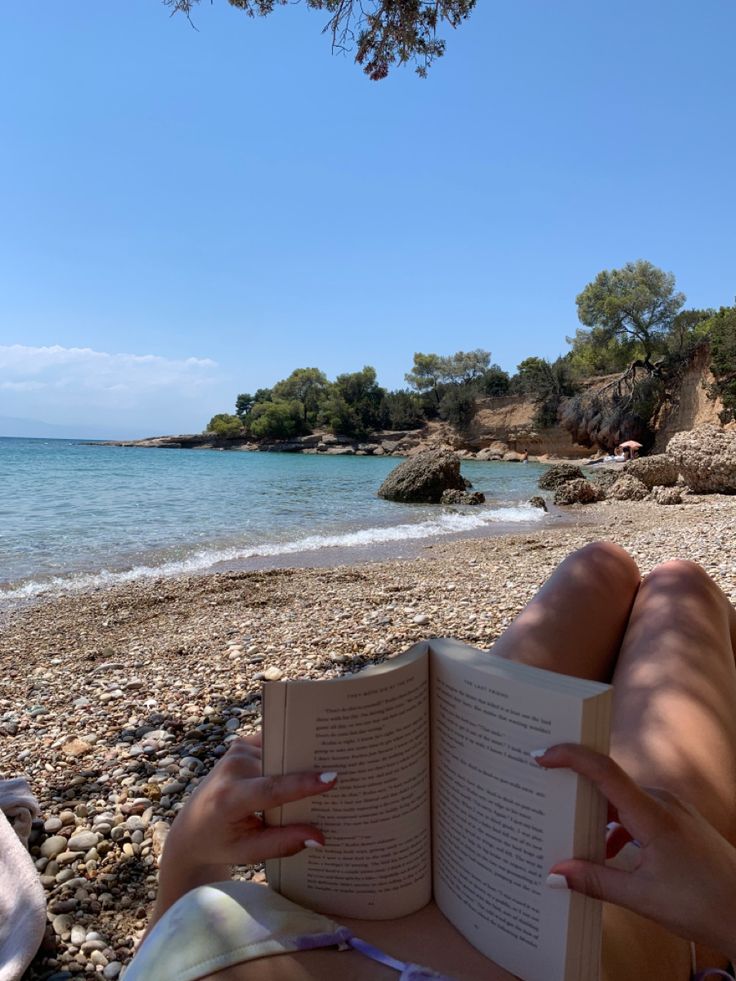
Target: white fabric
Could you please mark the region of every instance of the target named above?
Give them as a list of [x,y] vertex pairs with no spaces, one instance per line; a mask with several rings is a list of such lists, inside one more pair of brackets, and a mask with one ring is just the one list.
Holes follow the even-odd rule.
[[0,981],[18,981],[38,950],[44,934],[46,919],[46,897],[32,859],[27,850],[28,839],[33,818],[39,815],[39,806],[24,779],[0,780]]

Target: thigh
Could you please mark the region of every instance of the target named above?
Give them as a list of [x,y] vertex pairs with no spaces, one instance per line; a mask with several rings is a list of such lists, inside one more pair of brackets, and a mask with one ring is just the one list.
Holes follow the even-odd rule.
[[[514,976],[495,965],[482,955],[452,926],[435,905],[431,904],[416,913],[393,921],[373,921],[338,919],[357,936],[400,960],[417,963],[461,981],[514,981]],[[207,981],[345,981],[397,981],[397,972],[353,951],[317,950],[297,954],[263,958],[211,975]]]
[[[689,562],[671,562],[657,568],[640,586],[615,670],[611,754],[640,785],[666,788],[691,802],[725,836],[736,844],[736,669],[734,663],[735,613],[725,596],[699,566]],[[613,981],[645,977],[673,981],[684,981],[690,973],[690,945],[647,920],[619,908],[604,908],[604,976]],[[699,950],[699,966],[724,963],[716,952]]]

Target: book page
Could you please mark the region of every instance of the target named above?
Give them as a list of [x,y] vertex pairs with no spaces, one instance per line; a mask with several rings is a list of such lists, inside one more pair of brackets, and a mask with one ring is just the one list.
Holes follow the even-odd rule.
[[571,893],[546,889],[545,878],[553,861],[573,855],[578,800],[576,776],[568,771],[543,771],[529,755],[530,751],[564,741],[581,741],[584,699],[572,689],[553,690],[493,673],[494,655],[468,650],[467,656],[458,656],[458,645],[449,645],[444,654],[442,642],[432,643],[430,662],[432,701],[432,770],[434,891],[436,903],[452,923],[486,956],[529,981],[563,981],[577,976],[575,959],[585,958],[584,909],[575,907],[580,916],[578,935],[570,929]]
[[337,786],[327,794],[286,805],[265,817],[268,823],[312,822],[325,834],[326,845],[267,865],[269,881],[285,896],[319,912],[354,917],[383,919],[405,915],[422,907],[431,899],[431,837],[430,814],[428,663],[426,645],[422,645],[399,658],[350,678],[321,682],[292,682],[265,686],[264,770],[266,774],[313,770],[338,772]]

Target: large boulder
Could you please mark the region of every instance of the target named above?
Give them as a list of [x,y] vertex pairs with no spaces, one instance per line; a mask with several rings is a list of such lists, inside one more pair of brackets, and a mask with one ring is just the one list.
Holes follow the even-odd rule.
[[538,485],[540,489],[549,490],[554,490],[561,485],[569,481],[580,479],[584,479],[584,475],[581,469],[577,466],[569,464],[558,464],[550,467],[542,476],[539,480]]
[[443,504],[454,504],[477,505],[481,504],[485,502],[485,496],[482,492],[474,491],[461,491],[454,488],[443,491],[440,501]]
[[436,449],[422,452],[404,461],[391,471],[379,488],[378,495],[385,499],[402,502],[439,503],[445,490],[466,491],[466,483],[460,473],[460,460],[452,451]]
[[602,490],[583,478],[577,478],[563,483],[558,486],[554,495],[554,504],[559,505],[585,504],[594,503],[603,499],[604,494]]
[[647,497],[649,493],[649,489],[643,482],[633,475],[625,473],[622,473],[615,482],[606,492],[606,498],[622,501],[627,500],[642,500]]
[[712,424],[690,431],[676,434],[669,442],[666,453],[677,467],[685,482],[695,493],[736,493],[736,430],[723,430]]
[[656,486],[669,487],[673,486],[677,483],[678,475],[678,468],[672,458],[665,454],[658,454],[650,456],[634,459],[624,464],[623,471],[641,480],[650,490]]

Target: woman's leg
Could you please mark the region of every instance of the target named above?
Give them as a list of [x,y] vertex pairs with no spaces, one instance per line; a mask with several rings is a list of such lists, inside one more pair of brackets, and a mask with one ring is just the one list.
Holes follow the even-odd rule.
[[592,680],[610,681],[640,583],[639,571],[633,559],[621,547],[609,542],[595,542],[566,557],[531,601],[491,648],[494,654],[545,669]]
[[[736,667],[733,654],[736,646],[736,613],[726,597],[700,566],[684,560],[663,564],[644,580],[637,597],[614,673],[612,755],[640,785],[665,788],[691,802],[726,837],[736,845]],[[687,945],[654,928],[651,923],[619,910],[606,909],[606,961],[611,967],[608,976],[618,981],[641,976],[633,965],[650,964],[655,977],[686,978],[689,955]],[[670,973],[662,969],[662,957],[669,958]]]

